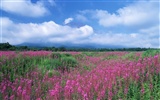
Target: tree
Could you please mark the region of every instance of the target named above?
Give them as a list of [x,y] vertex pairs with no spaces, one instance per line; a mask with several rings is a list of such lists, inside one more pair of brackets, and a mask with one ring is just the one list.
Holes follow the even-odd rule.
[[13,46],[11,45],[7,42],[8,43],[0,43],[0,50],[7,50]]
[[66,51],[66,48],[64,47],[59,47],[59,51]]

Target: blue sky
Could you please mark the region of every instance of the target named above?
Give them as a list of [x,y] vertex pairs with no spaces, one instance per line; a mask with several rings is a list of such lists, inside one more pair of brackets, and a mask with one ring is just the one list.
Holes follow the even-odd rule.
[[98,0],[1,0],[0,10],[1,14],[0,16],[1,26],[0,24],[1,30],[1,42],[8,42],[15,45],[23,43],[70,43],[78,45],[81,44],[111,45],[119,45],[125,47],[149,47],[160,48],[160,42],[159,35],[160,37],[159,27],[160,29],[159,20],[160,13],[159,8],[159,0]]

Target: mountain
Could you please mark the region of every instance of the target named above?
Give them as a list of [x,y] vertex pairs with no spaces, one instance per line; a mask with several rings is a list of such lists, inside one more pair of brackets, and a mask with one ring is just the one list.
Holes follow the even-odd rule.
[[38,48],[47,47],[59,47],[74,48],[93,48],[91,49],[96,48],[126,48],[124,46],[118,45],[111,45],[107,44],[109,45],[96,44],[92,43],[86,44],[81,44],[67,43],[69,42],[63,43],[48,43],[50,42],[44,43],[30,43],[24,42],[26,43],[19,44],[15,46],[23,46],[34,47]]

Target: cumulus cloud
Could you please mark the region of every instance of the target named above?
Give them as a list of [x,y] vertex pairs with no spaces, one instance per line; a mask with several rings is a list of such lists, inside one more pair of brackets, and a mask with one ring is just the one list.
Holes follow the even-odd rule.
[[[36,17],[43,16],[48,13],[49,13],[49,12],[45,6],[44,7],[43,2],[40,1],[36,3],[32,3],[31,0],[15,0],[17,1],[11,0],[1,0],[1,5],[0,9],[7,12],[20,15],[25,16],[32,17]],[[48,0],[51,2],[52,2],[52,0]]]
[[10,19],[5,17],[1,17],[0,19],[2,20],[2,24],[0,27],[2,27],[3,30],[2,31],[3,42],[9,42],[13,44],[19,44],[25,42],[32,42],[30,43],[39,42],[55,42],[53,43],[60,42],[68,42],[66,41],[72,42],[77,41],[80,39],[86,38],[87,37],[93,34],[93,29],[91,26],[85,25],[79,28],[73,28],[69,26],[64,26],[57,24],[53,21],[45,22],[37,24],[38,23],[16,23],[11,20]]
[[[108,11],[104,10],[96,10],[93,14],[93,10],[92,12],[93,16],[98,19],[100,25],[104,26],[105,27],[113,27],[119,25],[121,25],[129,27],[145,27],[150,26],[156,24],[158,24],[159,17],[159,4],[156,2],[147,1],[149,2],[142,1],[144,2],[136,2],[125,7],[121,8],[116,11],[116,13],[109,13]],[[85,10],[87,11],[83,11],[84,14],[84,12],[86,13],[90,11]]]
[[11,20],[10,19],[5,17],[1,17],[0,19],[2,20],[2,25],[0,26],[2,29],[2,38],[3,42],[9,42],[12,44],[19,44],[25,42],[35,43],[40,42],[64,43],[64,42],[85,44],[92,43],[104,45],[119,45],[129,47],[153,47],[158,48],[159,44],[159,37],[157,33],[158,31],[159,33],[159,26],[154,27],[147,29],[143,29],[141,30],[137,33],[133,33],[129,34],[125,33],[118,33],[108,32],[102,33],[100,34],[95,32],[91,26],[87,25],[81,26],[83,27],[75,28],[71,27],[66,25],[64,26],[57,24],[53,21],[50,21],[37,24],[38,23],[16,23]]
[[106,10],[86,10],[80,11],[80,14],[85,15],[86,17],[88,16],[93,19],[91,20],[97,21],[98,18],[98,21],[99,27],[103,26],[109,32],[105,31],[107,32],[102,31],[101,33],[94,33],[97,35],[92,36],[89,41],[85,41],[88,42],[97,43],[97,40],[99,44],[103,44],[122,45],[128,47],[153,47],[160,48],[160,41],[159,22],[159,13],[160,15],[159,9],[159,5],[155,0],[154,2],[150,0],[148,1],[137,1],[124,7],[120,8],[115,12],[111,13]]
[[73,21],[73,18],[67,18],[66,20],[65,18],[64,24],[68,24]]

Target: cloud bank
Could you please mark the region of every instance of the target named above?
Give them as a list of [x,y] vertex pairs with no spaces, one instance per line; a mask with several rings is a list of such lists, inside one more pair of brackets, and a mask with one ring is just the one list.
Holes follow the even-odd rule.
[[83,26],[79,28],[73,28],[69,26],[64,26],[57,24],[53,21],[50,21],[37,24],[38,23],[16,23],[11,20],[10,19],[5,17],[1,17],[0,19],[2,20],[2,26],[0,26],[3,30],[2,29],[3,35],[3,42],[9,42],[13,44],[19,44],[25,42],[45,42],[54,42],[52,43],[61,42],[68,42],[66,41],[72,42],[77,41],[81,39],[85,38],[93,34],[93,29],[91,26],[87,25]]
[[[31,0],[15,0],[17,1],[11,0],[1,0],[1,5],[0,9],[9,13],[15,14],[23,16],[32,17],[39,17],[43,16],[48,13],[49,13],[48,9],[45,7],[42,1],[38,1],[37,3],[32,3]],[[53,2],[54,1],[50,0],[49,1],[53,3]]]
[[38,23],[16,23],[11,20],[10,19],[5,17],[1,17],[0,19],[2,20],[3,25],[1,26],[3,30],[3,42],[9,42],[13,44],[19,44],[24,42],[35,43],[44,42],[57,43],[61,43],[65,42],[74,43],[79,44],[77,43],[84,44],[91,43],[107,45],[108,44],[117,45],[121,45],[129,47],[158,47],[158,40],[159,38],[156,33],[159,29],[159,26],[150,28],[148,29],[143,29],[138,32],[140,33],[133,33],[129,34],[121,33],[117,33],[107,32],[102,34],[96,33],[95,32],[91,26],[87,25],[77,28],[73,28],[69,26],[65,25],[64,26],[62,25],[57,24],[53,21],[50,21],[37,24]]

